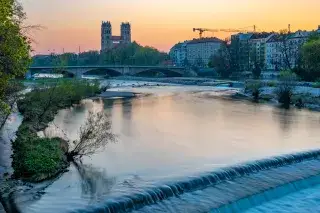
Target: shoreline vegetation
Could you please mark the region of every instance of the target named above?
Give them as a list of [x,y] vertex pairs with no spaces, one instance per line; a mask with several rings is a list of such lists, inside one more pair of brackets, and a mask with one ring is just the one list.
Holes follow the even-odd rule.
[[48,126],[49,122],[53,121],[55,116],[59,110],[70,107],[75,104],[77,104],[83,99],[94,96],[102,91],[97,81],[82,81],[78,80],[70,81],[64,81],[62,80],[48,86],[37,86],[23,98],[17,102],[18,109],[23,117],[23,121],[16,134],[16,138],[12,144],[13,154],[12,156],[13,160],[12,164],[14,171],[13,178],[31,182],[38,182],[55,177],[60,173],[66,170],[69,165],[69,162],[66,155],[69,149],[68,142],[60,138],[40,138],[36,133],[42,131]]

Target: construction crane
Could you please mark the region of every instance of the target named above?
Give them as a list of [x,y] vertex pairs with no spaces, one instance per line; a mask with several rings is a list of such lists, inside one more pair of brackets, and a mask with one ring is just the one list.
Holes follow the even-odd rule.
[[[229,29],[219,29],[219,31],[224,32],[234,32],[243,33],[252,32],[256,32],[257,28],[256,25],[251,26],[237,29],[227,28]],[[245,30],[249,28],[252,28],[253,30],[254,31],[247,30]]]
[[193,32],[198,31],[199,31],[199,38],[202,38],[203,33],[207,31],[210,32],[219,32],[219,30],[218,29],[214,29],[202,28],[193,28]]

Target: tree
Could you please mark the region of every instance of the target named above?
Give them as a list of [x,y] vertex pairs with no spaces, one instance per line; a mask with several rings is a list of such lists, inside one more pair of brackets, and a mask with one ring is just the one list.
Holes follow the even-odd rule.
[[103,112],[96,113],[90,112],[89,113],[86,123],[80,128],[80,133],[79,139],[73,142],[73,148],[69,151],[67,155],[69,160],[72,161],[76,158],[80,158],[84,156],[88,156],[93,154],[100,150],[104,149],[107,144],[111,142],[115,142],[115,135],[111,131],[111,122],[108,115]]
[[255,46],[251,47],[251,48],[249,52],[249,56],[251,65],[251,71],[254,78],[256,79],[260,78],[261,73],[262,71],[262,67],[261,60],[259,60],[258,54],[257,50]]
[[231,67],[231,60],[230,53],[226,45],[222,44],[220,48],[217,53],[212,56],[210,61],[209,62],[208,66],[214,68],[220,76],[224,78],[228,78],[232,72]]
[[253,81],[247,81],[245,84],[245,92],[250,91],[254,101],[257,102],[259,101],[260,96],[262,88],[262,83],[259,81],[255,81],[255,80]]
[[4,96],[4,101],[6,104],[6,110],[0,110],[0,130],[4,125],[5,123],[13,109],[17,100],[21,97],[21,90],[25,89],[24,88],[24,86],[22,83],[14,81],[10,81],[5,89]]
[[294,69],[302,67],[301,66],[301,48],[305,40],[298,38],[292,37],[292,35],[288,30],[284,29],[285,30],[280,30],[280,34],[278,38],[279,38],[280,45],[277,46],[279,53],[280,51],[281,57],[281,64],[283,64],[285,69],[292,71],[294,71]]
[[9,80],[17,77],[22,76],[26,73],[28,65],[30,61],[29,52],[31,48],[30,45],[30,41],[24,33],[28,27],[23,27],[22,24],[26,16],[21,5],[14,0],[2,0],[0,3],[0,108],[1,114],[7,115],[8,110],[10,110],[10,107],[5,101],[6,98],[4,96],[7,90]]
[[314,81],[320,78],[320,39],[319,37],[317,38],[311,38],[308,42],[303,45],[302,50],[303,71],[300,74],[303,79],[310,81]]
[[130,44],[121,44],[114,48],[100,53],[97,51],[89,51],[78,54],[70,53],[66,53],[59,55],[53,55],[56,57],[48,56],[34,56],[32,64],[34,66],[40,66],[47,65],[56,66],[56,64],[61,64],[62,61],[66,66],[85,65],[148,65],[159,65],[168,59],[168,54],[161,52],[154,48],[146,46],[144,47],[134,42]]
[[280,74],[278,87],[276,88],[275,92],[278,98],[279,103],[281,103],[283,107],[288,108],[290,106],[293,93],[295,88],[295,84],[297,79],[296,75],[289,70],[287,71],[282,71]]

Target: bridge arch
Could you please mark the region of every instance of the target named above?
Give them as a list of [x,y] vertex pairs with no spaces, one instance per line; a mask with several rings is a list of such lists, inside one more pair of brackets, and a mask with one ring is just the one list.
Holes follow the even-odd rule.
[[107,75],[113,77],[122,75],[122,73],[117,70],[110,68],[94,68],[84,72],[83,75],[90,75],[105,76]]
[[149,68],[147,69],[136,71],[134,75],[139,76],[146,76],[150,77],[150,76],[154,77],[158,76],[169,77],[182,77],[183,75],[182,73],[176,70],[173,70],[169,68]]
[[54,73],[59,74],[61,74],[65,77],[70,78],[74,78],[76,75],[73,73],[67,70],[61,70]]
[[62,69],[45,68],[47,69],[34,69],[30,71],[30,72],[32,76],[36,74],[62,74],[63,76],[64,77],[71,78],[75,77],[75,73],[74,73],[69,70],[61,68]]

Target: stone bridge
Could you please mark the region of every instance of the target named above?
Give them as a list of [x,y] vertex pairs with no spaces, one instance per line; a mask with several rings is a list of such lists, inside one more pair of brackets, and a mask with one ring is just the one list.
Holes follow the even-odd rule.
[[167,76],[183,76],[185,73],[185,67],[163,66],[136,66],[114,65],[109,65],[103,66],[95,65],[93,66],[48,66],[38,67],[34,66],[29,68],[29,70],[32,75],[36,73],[57,73],[55,72],[64,73],[68,73],[80,78],[84,75],[97,71],[103,75],[117,76],[122,75],[132,75],[130,76],[138,75],[144,73],[160,72]]

